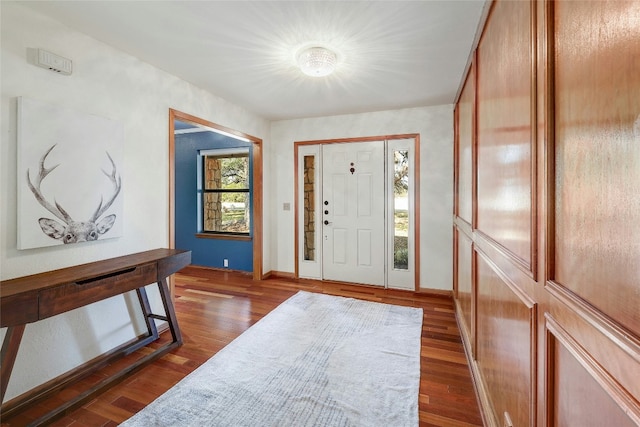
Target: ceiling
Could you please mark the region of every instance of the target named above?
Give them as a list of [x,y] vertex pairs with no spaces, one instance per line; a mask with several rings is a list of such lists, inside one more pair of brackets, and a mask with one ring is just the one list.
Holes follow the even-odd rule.
[[[130,54],[267,119],[274,120],[357,113],[453,103],[466,65],[486,0],[340,1],[50,1],[23,2],[29,7],[81,32]],[[304,76],[295,65],[295,55],[301,48],[319,44],[334,49],[338,55],[338,67],[328,78]]]

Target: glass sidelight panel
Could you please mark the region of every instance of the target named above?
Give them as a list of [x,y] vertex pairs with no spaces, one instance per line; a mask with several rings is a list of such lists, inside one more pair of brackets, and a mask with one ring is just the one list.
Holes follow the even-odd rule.
[[304,188],[303,192],[304,196],[304,210],[303,214],[304,228],[304,260],[309,261],[314,261],[316,257],[315,238],[315,199],[316,195],[315,170],[316,167],[315,162],[316,158],[315,155],[305,155],[303,162]]
[[394,264],[394,269],[403,270],[408,270],[408,259],[409,251],[408,247],[409,225],[409,154],[408,150],[394,150],[393,155],[394,162],[393,191],[394,206],[393,210],[394,216],[393,250]]
[[325,211],[321,209],[322,195],[322,182],[321,178],[322,160],[320,154],[320,145],[305,145],[296,146],[296,203],[297,267],[297,273],[300,278],[322,279],[322,239],[323,227],[322,222]]

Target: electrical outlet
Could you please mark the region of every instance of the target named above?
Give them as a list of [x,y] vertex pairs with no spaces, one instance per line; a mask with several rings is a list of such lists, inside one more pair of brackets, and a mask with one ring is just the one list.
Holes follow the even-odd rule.
[[228,259],[224,259],[223,261],[223,265],[224,267],[228,267]]

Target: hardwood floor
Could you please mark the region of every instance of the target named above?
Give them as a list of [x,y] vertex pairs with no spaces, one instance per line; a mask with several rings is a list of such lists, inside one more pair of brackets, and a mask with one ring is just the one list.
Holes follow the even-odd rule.
[[[83,406],[55,422],[53,426],[115,426],[133,415],[205,361],[282,302],[300,290],[352,297],[366,300],[424,308],[424,317],[422,337],[419,409],[420,426],[460,427],[481,426],[482,422],[454,314],[452,300],[448,297],[356,286],[277,278],[254,282],[249,275],[192,267],[188,267],[176,275],[175,306],[184,341],[183,345],[147,366]],[[69,387],[26,411],[2,422],[2,426],[19,426],[27,424],[49,410],[88,388],[109,373],[119,370],[128,359],[114,364]],[[139,350],[127,358],[139,358],[168,339],[166,332],[158,342]]]

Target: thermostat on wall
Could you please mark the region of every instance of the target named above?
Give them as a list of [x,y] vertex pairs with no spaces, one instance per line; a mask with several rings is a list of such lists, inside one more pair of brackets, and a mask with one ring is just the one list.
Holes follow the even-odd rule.
[[42,67],[61,74],[68,75],[72,75],[72,62],[71,60],[52,53],[42,49],[37,49],[35,57],[35,65]]

